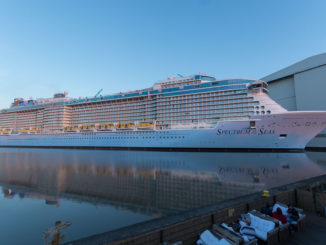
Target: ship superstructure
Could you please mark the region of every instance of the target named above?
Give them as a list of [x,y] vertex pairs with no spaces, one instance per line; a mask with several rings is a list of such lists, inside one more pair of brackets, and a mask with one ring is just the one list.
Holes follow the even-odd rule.
[[[67,93],[54,95],[55,98],[31,100],[16,99],[10,108],[2,110],[0,114],[0,145],[68,147],[147,148],[153,149],[164,148],[208,149],[227,148],[273,148],[300,149],[304,148],[307,142],[326,126],[326,112],[288,112],[268,96],[267,84],[263,81],[248,79],[233,79],[217,80],[212,76],[201,74],[184,77],[170,77],[166,80],[157,82],[151,88],[110,95],[76,99],[66,97]],[[261,140],[271,141],[262,143]],[[252,146],[251,140],[255,141]],[[143,132],[144,136],[139,136]]]
[[[239,120],[248,119],[251,114],[269,114],[285,110],[273,101],[263,105],[259,105],[267,101],[260,103],[261,99],[255,97],[254,93],[248,94],[256,87],[263,87],[262,91],[267,93],[266,84],[261,81],[238,79],[223,80],[217,81],[214,77],[205,75],[196,75],[181,78],[171,77],[167,80],[156,83],[152,88],[105,96],[77,99],[67,98],[66,94],[56,94],[53,99],[41,99],[25,101],[17,98],[11,108],[3,110],[0,116],[0,127],[4,130],[12,129],[12,131],[27,129],[36,129],[46,132],[61,131],[66,127],[80,128],[84,126],[126,123],[138,123],[143,122],[150,123],[155,122],[157,129],[169,128],[199,123],[214,124],[221,120]],[[251,88],[247,86],[252,83]]]

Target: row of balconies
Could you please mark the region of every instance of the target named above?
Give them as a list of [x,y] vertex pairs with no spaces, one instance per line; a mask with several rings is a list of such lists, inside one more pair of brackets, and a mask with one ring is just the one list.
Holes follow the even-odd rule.
[[78,110],[72,110],[72,113],[78,113],[86,111],[94,111],[103,110],[118,109],[116,110],[123,109],[128,109],[132,108],[139,109],[154,108],[157,106],[153,104],[146,105],[140,106],[139,106],[132,104],[126,106],[118,105],[114,106],[100,107],[85,107]]
[[[170,111],[164,110],[155,112],[141,113],[137,113],[130,111],[127,113],[114,113],[110,112],[110,114],[106,113],[107,114],[103,115],[96,113],[92,113],[84,115],[79,115],[79,117],[71,117],[71,120],[79,120],[100,119],[111,119],[119,117],[130,118],[143,118],[147,116],[151,117],[155,117],[155,115],[166,114],[177,113],[181,115],[187,115],[190,113],[194,113],[205,112],[209,111],[210,113],[208,114],[212,114],[229,112],[236,111],[234,112],[243,111],[247,111],[254,110],[252,109],[254,108],[243,105],[235,108],[231,107],[225,108],[218,108],[220,109],[212,108],[205,108],[201,107],[197,108],[187,108],[186,110],[172,109],[168,110]],[[56,120],[59,118],[55,118]],[[66,118],[66,120],[70,120],[68,119]],[[201,110],[198,109],[201,108]]]
[[215,108],[217,109],[241,107],[252,107],[255,105],[250,105],[253,103],[249,102],[244,102],[242,103],[238,103],[228,104],[218,105],[215,103],[207,103],[203,105],[198,103],[193,103],[188,105],[180,106],[171,106],[159,107],[158,106],[157,111],[167,110],[176,109],[182,110],[183,109],[188,110],[194,108],[194,107],[199,108]]
[[85,104],[75,105],[71,106],[73,110],[78,110],[84,108],[93,108],[107,106],[121,106],[130,105],[134,105],[136,104],[138,106],[151,104],[154,101],[152,100],[148,100],[146,101],[140,101],[142,102],[136,101],[132,101],[124,102],[120,101],[114,102],[109,102],[92,104],[93,105]]
[[253,106],[251,106],[247,104],[235,104],[231,105],[219,106],[214,105],[202,106],[198,106],[179,108],[169,108],[159,109],[158,108],[157,113],[171,112],[175,112],[192,111],[197,110],[195,111],[212,110],[223,110],[227,109],[244,108],[248,108],[253,109]]
[[239,94],[233,95],[233,94],[231,95],[219,96],[213,95],[204,97],[198,96],[199,97],[193,96],[189,96],[184,98],[182,97],[177,98],[173,97],[163,98],[157,101],[157,103],[164,102],[168,102],[185,101],[193,100],[195,99],[203,101],[208,100],[213,100],[211,99],[218,100],[227,100],[237,98],[248,98],[246,94]]
[[237,90],[219,91],[214,91],[198,93],[195,93],[183,95],[178,95],[167,97],[166,96],[157,98],[160,100],[162,99],[169,100],[179,99],[194,98],[198,98],[214,97],[220,97],[232,95],[237,94],[247,94],[247,90],[243,89],[237,89]]
[[198,103],[213,103],[211,102],[218,104],[225,104],[234,103],[249,102],[253,101],[253,98],[245,97],[241,97],[243,98],[233,98],[229,100],[219,100],[215,98],[213,98],[210,100],[191,99],[186,101],[179,101],[165,102],[161,102],[157,103],[158,108],[159,107],[161,106],[178,105]]
[[167,124],[174,123],[180,123],[199,122],[212,122],[216,123],[218,121],[227,119],[231,120],[241,120],[248,119],[248,116],[246,115],[224,115],[226,116],[215,118],[210,117],[196,118],[177,118],[161,119],[157,119],[156,121],[157,125],[159,125],[167,123]]
[[167,120],[179,118],[191,119],[204,118],[219,118],[229,116],[239,116],[248,115],[249,117],[249,113],[247,112],[232,112],[228,113],[222,113],[213,115],[211,114],[200,114],[182,115],[170,115],[167,117],[162,115],[157,117],[157,120],[161,120],[163,119]]

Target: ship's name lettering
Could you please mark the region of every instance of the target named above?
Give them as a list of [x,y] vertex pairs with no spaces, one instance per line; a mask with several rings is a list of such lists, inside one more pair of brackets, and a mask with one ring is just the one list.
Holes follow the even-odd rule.
[[217,131],[217,135],[237,135],[246,134],[248,135],[253,134],[262,135],[275,134],[275,130],[264,129],[262,128],[260,129],[248,129],[232,130],[228,130],[218,129]]

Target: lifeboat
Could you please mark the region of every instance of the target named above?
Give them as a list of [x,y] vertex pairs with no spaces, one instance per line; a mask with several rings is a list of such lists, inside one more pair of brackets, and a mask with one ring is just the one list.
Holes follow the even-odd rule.
[[96,126],[96,130],[99,131],[112,131],[114,128],[114,124],[99,124],[97,125]]
[[115,128],[118,130],[131,130],[135,129],[135,124],[133,123],[119,123],[115,125]]
[[79,128],[78,126],[66,126],[65,128],[64,126],[64,131],[67,132],[76,132],[80,129]]
[[139,122],[137,125],[137,129],[153,129],[154,127],[154,123],[152,122]]
[[78,128],[82,131],[93,131],[95,129],[95,125],[83,125]]

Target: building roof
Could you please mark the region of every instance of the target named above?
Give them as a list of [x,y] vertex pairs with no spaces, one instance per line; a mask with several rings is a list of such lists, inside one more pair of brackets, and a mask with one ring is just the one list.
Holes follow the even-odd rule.
[[280,70],[262,78],[260,79],[269,82],[277,80],[286,77],[311,69],[321,66],[326,65],[326,53],[325,53],[317,55],[313,56],[312,56],[296,63]]

